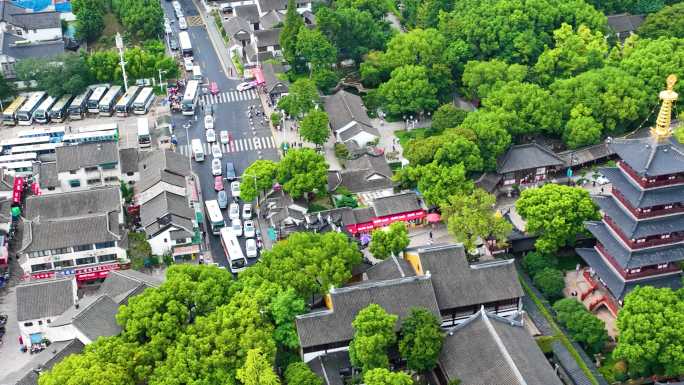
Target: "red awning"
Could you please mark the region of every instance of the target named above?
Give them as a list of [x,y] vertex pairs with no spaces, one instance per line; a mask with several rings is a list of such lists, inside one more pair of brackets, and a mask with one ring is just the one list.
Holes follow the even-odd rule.
[[255,77],[257,85],[260,85],[265,83],[265,80],[262,69],[257,67],[253,69],[253,73]]

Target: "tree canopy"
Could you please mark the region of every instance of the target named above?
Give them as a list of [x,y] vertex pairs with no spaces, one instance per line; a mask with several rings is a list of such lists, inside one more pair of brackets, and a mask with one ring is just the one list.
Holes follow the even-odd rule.
[[392,71],[390,79],[386,82],[380,85],[379,92],[382,97],[386,101],[385,106],[388,113],[394,116],[399,116],[408,114],[413,115],[425,111],[425,112],[434,110],[438,105],[437,93],[434,87],[430,83],[428,76],[428,71],[426,67],[415,65],[408,65],[399,67]]
[[463,91],[465,95],[471,99],[480,98],[486,98],[489,93],[501,85],[513,81],[522,82],[527,76],[528,70],[526,66],[518,64],[508,64],[505,62],[497,59],[493,59],[488,61],[468,61],[465,65],[461,81],[463,85]]
[[85,60],[83,56],[75,54],[65,54],[52,58],[29,58],[19,61],[15,67],[18,79],[26,81],[34,80],[38,83],[38,88],[44,90],[50,95],[59,95],[68,94],[77,95],[84,91],[88,85],[92,83],[92,75],[89,70]]
[[289,385],[323,385],[323,380],[314,373],[311,370],[308,365],[303,362],[296,362],[289,365],[288,366],[284,374],[285,382]]
[[558,301],[552,306],[556,312],[561,323],[570,333],[573,339],[583,345],[590,353],[595,354],[601,352],[609,337],[603,321],[588,311],[585,306],[574,298],[566,298]]
[[283,26],[280,36],[279,42],[282,49],[284,58],[292,65],[296,68],[301,67],[302,63],[297,57],[297,37],[300,30],[304,23],[297,11],[297,6],[295,0],[288,0],[287,9]]
[[444,336],[440,327],[441,320],[424,308],[412,308],[408,317],[402,323],[399,342],[399,351],[401,355],[407,362],[407,367],[412,370],[418,372],[426,372],[432,370],[436,365],[443,344]]
[[92,42],[96,40],[101,34],[104,29],[104,23],[105,3],[99,0],[73,0],[71,4],[73,12],[76,17],[76,27],[75,36],[77,40]]
[[354,336],[349,346],[349,353],[351,362],[355,367],[360,368],[365,372],[377,368],[387,368],[389,365],[389,359],[387,353],[388,348],[396,342],[396,336],[394,328],[398,318],[397,316],[386,313],[384,309],[376,304],[370,304],[359,312],[352,323],[354,330]]
[[400,221],[401,222],[395,222],[385,228],[377,229],[372,232],[372,238],[370,243],[369,250],[374,257],[383,260],[391,256],[398,256],[409,245],[410,241],[406,224]]
[[294,198],[298,198],[302,196],[306,193],[315,192],[326,192],[328,165],[323,156],[312,149],[306,148],[301,149],[289,149],[278,165],[277,179],[283,185],[283,189]]
[[666,6],[657,12],[647,15],[644,23],[640,25],[636,32],[641,38],[651,38],[656,39],[660,37],[665,37],[684,38],[684,3],[680,2],[670,6]]
[[311,110],[320,103],[320,96],[315,84],[311,79],[301,78],[294,82],[289,88],[289,93],[281,98],[278,103],[278,107],[284,110],[289,115],[293,117],[298,117]]
[[118,17],[123,26],[129,34],[140,40],[157,39],[163,34],[163,19],[164,15],[160,2],[154,1],[128,0],[112,0],[111,2],[113,11]]
[[243,175],[245,178],[244,183],[242,183],[240,187],[241,189],[240,193],[241,197],[244,201],[249,202],[256,198],[260,192],[269,190],[274,184],[278,169],[278,164],[270,160],[259,159],[254,162],[244,170]]
[[432,117],[432,128],[441,131],[448,128],[456,128],[462,123],[466,116],[467,112],[458,108],[452,103],[448,103],[440,106],[434,113]]
[[385,368],[377,368],[375,369],[371,369],[364,373],[363,380],[365,385],[413,385],[413,380],[407,373],[401,372],[392,372]]
[[321,146],[326,142],[330,135],[331,129],[330,131],[328,115],[325,111],[317,109],[311,109],[304,117],[301,122],[300,133],[301,137],[306,140],[319,146]]
[[237,379],[240,380],[243,385],[280,385],[280,381],[278,377],[274,372],[270,360],[257,348],[248,351],[246,360],[242,368],[237,370]]
[[321,69],[328,68],[337,61],[337,50],[331,43],[323,33],[316,29],[310,29],[302,26],[297,34],[296,43],[296,55],[307,63],[310,67],[311,71],[316,71]]

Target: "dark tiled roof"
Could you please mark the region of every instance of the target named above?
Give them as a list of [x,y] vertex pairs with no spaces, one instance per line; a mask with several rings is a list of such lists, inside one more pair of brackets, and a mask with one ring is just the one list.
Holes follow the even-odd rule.
[[287,10],[287,0],[257,0],[261,11],[263,13],[273,10]]
[[636,30],[643,22],[646,17],[643,15],[632,15],[628,13],[624,13],[620,14],[608,15],[607,18],[608,25],[617,33],[631,32]]
[[421,208],[417,196],[414,192],[403,193],[374,199],[372,203],[376,216],[378,217],[401,213],[406,212],[420,210]]
[[38,29],[61,28],[60,13],[53,11],[48,11],[44,12],[30,12],[16,13],[11,16],[11,23],[26,29]]
[[462,385],[503,384],[550,385],[563,385],[532,337],[520,321],[515,321],[487,313],[481,310],[463,323],[448,331],[439,359],[439,365],[449,380],[460,379]]
[[119,150],[120,158],[120,167],[123,174],[131,172],[138,172],[138,160],[139,152],[137,148],[128,148]]
[[113,299],[105,295],[101,295],[91,304],[77,315],[73,318],[73,325],[88,338],[93,341],[102,336],[104,337],[118,335],[122,330],[116,321],[116,316],[119,306]]
[[17,309],[17,321],[22,321],[55,317],[60,315],[69,308],[74,305],[76,298],[76,294],[74,278],[64,278],[66,279],[43,280],[25,283],[18,285],[16,289]]
[[77,145],[62,146],[56,148],[56,155],[58,172],[64,172],[72,170],[76,170],[86,167],[91,167],[105,164],[118,163],[119,161],[118,144],[115,142],[94,142],[92,143],[84,143]]
[[108,296],[120,304],[124,303],[126,299],[132,295],[140,292],[149,287],[157,287],[161,285],[163,281],[156,277],[134,270],[126,270],[110,271],[101,287],[100,286],[99,292]]
[[113,212],[109,214],[104,213],[79,217],[74,217],[66,219],[49,220],[23,221],[23,229],[24,235],[20,252],[25,253],[53,249],[120,240],[119,231],[118,213]]
[[369,222],[375,217],[375,213],[374,208],[368,207],[366,208],[357,208],[353,209],[350,216],[345,218],[345,224],[357,224]]
[[[189,206],[187,198],[167,191],[164,191],[155,197],[144,203],[141,207],[140,211],[141,225],[146,228],[147,235],[156,236],[157,230],[165,228],[172,224],[182,228],[188,231],[192,231],[192,223],[188,228],[188,224],[194,217],[194,212]],[[160,223],[160,218],[170,217],[168,223]],[[159,227],[153,226],[149,226],[155,223],[159,224]],[[148,228],[156,229],[148,232]]]
[[570,150],[558,153],[557,155],[564,161],[566,167],[576,166],[607,158],[615,154],[606,142],[594,145],[575,150]]
[[680,243],[632,250],[628,248],[610,231],[605,223],[596,221],[591,221],[586,223],[587,228],[606,249],[608,253],[614,258],[621,267],[627,269],[678,261],[684,260],[684,244]]
[[684,213],[682,213],[660,217],[638,220],[623,208],[613,196],[596,196],[592,199],[600,206],[601,210],[615,222],[628,238],[633,239],[643,238],[649,236],[684,231]]
[[24,217],[30,220],[39,219],[42,221],[49,220],[56,220],[98,214],[121,211],[121,203],[120,188],[117,186],[107,186],[87,190],[54,194],[36,196],[32,196],[26,199],[25,209],[23,213]]
[[85,345],[77,339],[67,341],[53,342],[39,357],[39,361],[43,362],[42,364],[32,361],[30,369],[26,368],[27,371],[25,375],[14,384],[16,385],[38,385],[39,372],[38,369],[42,372],[50,369],[69,355],[74,354],[82,353],[85,347]]
[[162,181],[180,187],[186,187],[185,177],[190,175],[189,159],[181,154],[171,151],[165,150],[149,151],[141,155],[138,167],[140,173],[140,181],[136,186],[137,192],[142,192]]
[[282,28],[275,28],[277,29],[262,30],[258,30],[253,33],[256,39],[256,46],[261,47],[278,46],[279,44],[280,35]]
[[604,175],[612,183],[612,188],[618,190],[634,208],[643,208],[680,202],[684,201],[684,185],[678,185],[645,190],[639,187],[629,180],[619,168],[615,167],[613,168],[603,168],[599,169],[600,173]]
[[508,150],[497,162],[497,173],[502,174],[523,170],[534,169],[541,167],[562,166],[565,162],[550,150],[536,143],[512,146]]
[[[392,257],[374,265],[365,271],[366,276],[368,281],[380,281],[416,276],[415,272],[411,265],[404,259],[392,256]],[[434,279],[433,284],[434,286]]]
[[[260,24],[260,28],[265,29],[271,29],[277,25],[283,23],[285,19],[285,13],[280,11],[275,10],[271,10],[261,17],[259,24]],[[261,12],[264,12],[263,8]]]
[[275,64],[268,62],[262,63],[262,69],[267,90],[270,93],[287,93],[289,90],[289,82],[285,80],[278,78],[277,74],[281,74],[285,72],[284,66],[279,64]]
[[612,150],[625,162],[640,175],[651,176],[657,176],[684,172],[684,146],[678,142],[674,136],[672,136],[666,140],[661,142],[655,142],[652,137],[633,139],[613,139],[609,144]]
[[393,183],[391,179],[392,174],[391,171],[387,174],[371,169],[348,169],[346,170],[332,170],[328,172],[328,191],[334,191],[341,186],[344,187],[352,193],[358,193],[388,189],[393,188]]
[[56,162],[41,162],[38,167],[39,177],[39,183],[40,187],[44,189],[50,187],[56,187],[60,185],[58,177],[57,166]]
[[2,53],[17,60],[32,58],[47,58],[56,56],[64,53],[64,43],[62,39],[44,42],[25,44],[17,44],[17,42],[26,40],[25,37],[12,35],[8,33],[0,32],[0,40],[2,40]]
[[222,23],[226,32],[230,38],[241,41],[244,40],[249,40],[252,29],[250,22],[241,17],[235,16],[228,19],[224,19]]
[[364,126],[369,130],[374,129],[361,99],[358,95],[353,94],[343,90],[341,90],[324,99],[325,109],[329,116],[331,126],[333,131],[337,131],[346,126],[351,122],[355,121]]
[[398,329],[403,319],[408,315],[411,308],[418,307],[426,308],[438,317],[439,313],[430,276],[426,276],[410,277],[378,282],[367,282],[353,286],[335,289],[330,292],[333,310],[319,311],[299,316],[295,320],[301,347],[305,348],[328,344],[348,341],[353,338],[353,330],[351,324],[359,311],[371,304],[378,304],[389,313],[399,316]]
[[339,351],[317,356],[306,364],[311,368],[311,370],[322,379],[325,385],[345,385],[341,372],[350,372],[352,366],[350,362],[348,351]]
[[523,297],[524,293],[520,285],[513,260],[502,260],[471,265],[468,264],[463,246],[451,244],[431,247],[424,247],[411,249],[418,253],[422,270],[431,274],[436,297],[441,311],[458,308]]
[[492,194],[498,185],[502,178],[501,174],[487,172],[481,175],[475,182],[476,186],[485,190]]
[[339,130],[338,134],[342,142],[347,142],[353,139],[358,134],[363,132],[371,134],[379,138],[379,133],[377,129],[371,125],[370,126],[357,122],[350,122],[350,123],[345,130]]
[[242,5],[234,7],[234,11],[235,15],[244,19],[251,23],[257,23],[259,20],[259,12],[257,6],[253,4],[248,5]]

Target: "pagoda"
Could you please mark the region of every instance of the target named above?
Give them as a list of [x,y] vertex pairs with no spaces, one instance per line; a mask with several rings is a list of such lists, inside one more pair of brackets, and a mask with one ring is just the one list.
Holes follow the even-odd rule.
[[678,263],[684,259],[684,145],[672,135],[671,122],[672,106],[679,96],[673,90],[677,77],[671,74],[667,79],[667,89],[659,93],[662,103],[656,123],[647,137],[634,139],[616,139],[608,141],[608,145],[619,157],[616,167],[603,168],[599,171],[611,182],[611,192],[593,197],[603,213],[602,221],[587,222],[586,227],[595,237],[597,242],[594,248],[577,249],[578,253],[591,268],[589,274],[598,278],[616,300],[621,301],[628,292],[638,285],[649,285],[674,288],[681,287],[681,269]]

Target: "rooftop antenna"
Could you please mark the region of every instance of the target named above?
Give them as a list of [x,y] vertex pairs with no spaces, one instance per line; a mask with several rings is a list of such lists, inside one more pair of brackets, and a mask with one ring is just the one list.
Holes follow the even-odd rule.
[[678,94],[673,90],[674,86],[677,81],[677,75],[671,74],[666,78],[667,89],[660,92],[659,97],[662,101],[661,107],[656,121],[656,125],[651,130],[651,134],[654,139],[659,140],[669,138],[673,132],[670,127],[671,123],[672,104],[678,99]]

